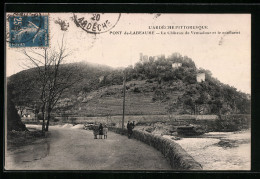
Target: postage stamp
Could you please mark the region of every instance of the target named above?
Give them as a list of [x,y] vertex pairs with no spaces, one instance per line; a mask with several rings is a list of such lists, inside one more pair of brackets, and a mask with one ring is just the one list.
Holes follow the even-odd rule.
[[49,45],[48,24],[48,15],[42,15],[38,13],[37,14],[19,15],[14,15],[9,17],[9,39],[7,39],[9,42],[9,46],[12,47],[48,47]]
[[74,23],[75,23],[77,27],[81,27],[83,30],[89,33],[96,34],[104,33],[110,30],[115,27],[119,20],[121,16],[121,13],[108,14],[104,13],[75,13],[73,19],[74,17]]

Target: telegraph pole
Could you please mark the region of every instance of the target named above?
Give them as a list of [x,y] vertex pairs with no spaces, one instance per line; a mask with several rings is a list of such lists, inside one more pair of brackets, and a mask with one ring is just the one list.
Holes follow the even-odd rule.
[[122,129],[124,129],[124,123],[125,109],[125,91],[126,87],[125,86],[126,78],[126,74],[124,71],[123,84],[123,110],[122,125]]

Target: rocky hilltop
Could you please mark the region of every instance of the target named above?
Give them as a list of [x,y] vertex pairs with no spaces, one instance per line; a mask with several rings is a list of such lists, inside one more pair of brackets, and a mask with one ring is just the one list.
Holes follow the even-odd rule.
[[[211,75],[210,71],[203,69],[198,69],[192,59],[186,56],[181,56],[177,52],[166,58],[164,55],[158,56],[141,56],[140,61],[133,66],[125,68],[112,68],[107,66],[87,63],[83,62],[67,64],[62,64],[60,73],[66,73],[67,70],[73,67],[75,76],[80,76],[81,80],[66,90],[54,110],[55,115],[60,115],[63,113],[80,116],[95,116],[118,115],[122,114],[123,90],[123,77],[126,76],[126,115],[133,115],[186,114],[250,114],[250,99],[249,95],[238,91],[233,87],[222,83]],[[22,71],[8,78],[8,88],[14,96],[13,101],[16,106],[25,106],[34,108],[39,100],[39,84],[36,69],[31,69]]]

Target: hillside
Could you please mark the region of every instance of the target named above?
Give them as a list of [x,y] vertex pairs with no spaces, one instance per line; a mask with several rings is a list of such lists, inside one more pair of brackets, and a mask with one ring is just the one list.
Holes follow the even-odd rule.
[[[176,53],[166,59],[164,56],[146,58],[142,59],[133,67],[129,67],[125,69],[126,77],[126,115],[165,114],[228,114],[232,113],[245,114],[250,114],[250,100],[247,94],[239,92],[234,88],[224,84],[212,77],[210,71],[202,69],[197,69],[195,63],[189,58]],[[73,68],[75,77],[81,76],[82,80],[72,86],[64,93],[55,110],[56,115],[68,114],[82,116],[94,116],[117,115],[122,114],[123,92],[123,84],[124,69],[115,69],[105,66],[81,62],[79,63],[66,64],[61,67],[61,73],[66,73],[67,70]],[[8,86],[14,95],[14,101],[16,106],[27,106],[34,107],[39,98],[39,86],[35,69],[31,69],[20,72],[8,78]],[[197,81],[196,76],[201,73],[205,75],[205,80]]]

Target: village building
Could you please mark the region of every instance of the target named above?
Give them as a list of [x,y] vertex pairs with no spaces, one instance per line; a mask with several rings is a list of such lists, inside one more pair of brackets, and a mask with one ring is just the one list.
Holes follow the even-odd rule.
[[149,60],[150,62],[154,61],[154,56],[149,56]]
[[104,76],[100,76],[99,78],[99,82],[102,82],[104,80]]
[[182,63],[173,63],[172,66],[173,69],[176,69],[182,66]]
[[143,62],[147,62],[148,60],[148,55],[143,55],[143,53],[140,53],[140,61]]
[[205,73],[198,73],[196,77],[197,81],[197,82],[201,82],[205,81]]
[[148,62],[148,60],[152,61],[153,59],[155,61],[159,59],[165,59],[165,55],[164,54],[153,56],[144,55],[143,53],[138,54],[141,56],[139,57],[141,62]]
[[179,53],[174,53],[169,56],[171,58],[181,58],[181,54]]
[[148,60],[148,55],[144,55],[142,59],[143,62],[147,62]]
[[143,53],[140,53],[140,61],[142,61],[143,57]]
[[165,54],[162,54],[157,56],[159,57],[157,58],[161,59],[165,59]]
[[[20,117],[29,118],[34,115],[34,109],[29,107],[25,107],[22,112],[22,116]],[[20,109],[17,111],[20,116],[21,114],[21,110]]]

